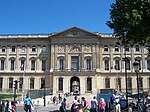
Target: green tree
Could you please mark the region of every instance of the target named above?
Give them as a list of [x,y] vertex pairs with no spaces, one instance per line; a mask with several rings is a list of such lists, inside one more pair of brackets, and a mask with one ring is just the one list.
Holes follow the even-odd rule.
[[134,44],[136,43],[142,45],[146,44],[150,45],[150,0],[116,0],[116,2],[112,4],[111,3],[110,16],[110,21],[106,21],[108,22],[106,24],[112,29],[113,29],[115,36],[119,37],[122,43],[125,42],[129,44]]

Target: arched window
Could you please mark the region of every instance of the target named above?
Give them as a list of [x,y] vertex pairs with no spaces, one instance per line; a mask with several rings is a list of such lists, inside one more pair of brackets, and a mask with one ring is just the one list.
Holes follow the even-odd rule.
[[60,58],[59,61],[59,70],[64,70],[65,68],[65,62],[63,58]]
[[90,78],[87,78],[87,91],[91,91],[92,89],[92,78],[88,77]]
[[108,71],[109,69],[109,61],[110,60],[106,59],[104,61],[104,70]]
[[139,70],[141,70],[141,60],[140,59],[136,59],[134,60],[138,61],[139,65]]
[[105,88],[110,88],[110,78],[105,78]]
[[115,70],[120,70],[120,61],[121,60],[117,59],[115,61]]
[[41,89],[45,88],[45,78],[41,78]]
[[21,65],[20,66],[22,72],[25,68],[25,60],[23,58],[21,61]]
[[133,78],[129,77],[127,79],[127,86],[128,90],[131,90],[132,92],[132,79]]
[[34,89],[34,81],[35,79],[34,78],[30,78],[30,89]]
[[91,70],[91,59],[89,58],[87,59],[86,60],[86,68],[87,70]]
[[127,59],[126,62],[126,70],[131,70],[131,68],[130,59]]
[[63,78],[60,77],[58,81],[58,91],[63,91]]

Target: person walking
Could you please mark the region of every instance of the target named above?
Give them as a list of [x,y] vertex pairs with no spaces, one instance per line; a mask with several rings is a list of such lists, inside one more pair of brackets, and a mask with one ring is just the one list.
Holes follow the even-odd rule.
[[5,112],[13,112],[12,109],[11,101],[7,100],[6,105],[6,107]]
[[114,112],[121,112],[120,99],[123,97],[118,93],[117,89],[115,89],[113,95],[112,93],[111,99],[113,103],[113,106]]
[[96,99],[96,97],[95,95],[91,101],[91,105],[90,112],[97,112],[98,102]]
[[31,112],[31,106],[33,106],[32,99],[30,98],[28,93],[27,92],[26,97],[24,100],[24,110],[27,112]]
[[88,102],[85,98],[85,97],[80,98],[82,99],[82,102],[81,102],[83,109],[84,112],[89,112],[88,106]]
[[102,99],[101,97],[98,107],[99,112],[105,112],[105,108],[106,104],[103,97]]
[[64,98],[61,104],[60,108],[60,112],[66,112],[66,98]]
[[144,95],[143,104],[143,112],[150,112],[150,97],[148,96],[148,92],[144,92],[143,95]]

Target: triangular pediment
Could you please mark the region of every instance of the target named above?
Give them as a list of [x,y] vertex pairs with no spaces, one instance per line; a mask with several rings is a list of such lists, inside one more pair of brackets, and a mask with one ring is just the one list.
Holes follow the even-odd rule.
[[84,37],[82,36],[86,37],[97,36],[100,36],[98,34],[89,32],[85,30],[81,29],[77,27],[73,27],[64,31],[53,34],[52,36],[63,37]]

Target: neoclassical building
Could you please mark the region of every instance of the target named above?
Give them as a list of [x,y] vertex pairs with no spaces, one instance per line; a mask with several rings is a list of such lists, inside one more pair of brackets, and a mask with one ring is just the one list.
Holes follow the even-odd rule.
[[[24,90],[39,90],[45,87],[49,89],[52,95],[53,94],[72,92],[75,94],[83,94],[90,93],[95,94],[100,92],[102,93],[108,90],[117,88],[123,92],[125,92],[126,88],[126,81],[127,85],[128,91],[133,92],[137,92],[137,82],[136,75],[134,71],[132,63],[136,60],[140,63],[139,78],[139,85],[141,91],[146,90],[150,90],[150,57],[147,56],[147,45],[143,46],[135,45],[132,48],[128,45],[124,46],[120,46],[116,45],[117,39],[112,35],[107,35],[88,31],[75,27],[63,31],[56,33],[47,34],[43,34],[9,35],[0,35],[0,88],[1,92],[10,92],[13,90],[14,80],[20,81],[18,85],[18,89],[21,90],[22,88],[22,82],[24,82]],[[125,60],[124,62],[125,53],[128,60],[126,62],[126,71],[125,68]],[[127,82],[125,79],[125,70],[127,73]]]

